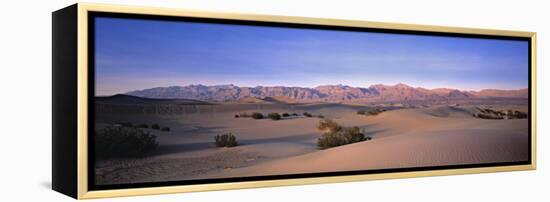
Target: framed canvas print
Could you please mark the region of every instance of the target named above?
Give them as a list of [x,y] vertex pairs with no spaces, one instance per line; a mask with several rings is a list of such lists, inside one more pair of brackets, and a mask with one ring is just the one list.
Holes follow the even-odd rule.
[[535,33],[529,32],[447,27],[295,17],[203,12],[154,8],[88,4],[76,4],[53,13],[53,189],[78,199],[304,184],[523,170],[535,170]]

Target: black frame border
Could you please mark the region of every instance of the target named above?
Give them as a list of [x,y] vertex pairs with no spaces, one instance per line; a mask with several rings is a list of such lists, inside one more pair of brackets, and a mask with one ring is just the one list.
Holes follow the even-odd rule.
[[[172,16],[168,16],[145,14],[135,14],[92,11],[88,11],[88,42],[88,62],[87,66],[88,76],[88,158],[88,191],[152,187],[205,184],[222,183],[229,183],[251,181],[278,180],[302,178],[343,176],[373,174],[405,172],[424,171],[434,171],[452,169],[483,168],[492,167],[524,165],[528,165],[532,164],[533,157],[532,150],[532,138],[533,134],[532,121],[532,99],[533,95],[532,80],[532,42],[530,37],[506,36],[500,36],[476,34],[452,33],[443,32],[406,30],[375,28],[354,27],[329,25],[318,25],[294,23],[256,21],[248,20],[220,19],[194,17]],[[529,123],[528,147],[529,153],[527,161],[471,164],[463,164],[439,166],[399,168],[332,172],[277,175],[258,176],[223,178],[157,182],[122,184],[100,185],[95,185],[95,174],[94,139],[92,134],[95,134],[95,110],[94,106],[95,88],[95,17],[103,17],[150,20],[222,24],[237,25],[244,25],[306,29],[332,30],[397,34],[467,38],[508,40],[528,42],[528,89],[529,93],[528,102]]]

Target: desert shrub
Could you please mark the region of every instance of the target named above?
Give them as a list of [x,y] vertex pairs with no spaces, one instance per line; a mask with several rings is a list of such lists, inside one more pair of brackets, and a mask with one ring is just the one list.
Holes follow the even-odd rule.
[[160,129],[160,125],[156,124],[154,124],[150,127],[153,129],[158,130]]
[[264,117],[264,115],[263,114],[258,112],[254,112],[251,116],[252,118],[257,119],[263,119]]
[[479,113],[474,113],[473,116],[478,118],[485,119],[523,119],[527,118],[527,113],[522,112],[514,110],[511,110],[499,111],[491,109],[483,109],[479,108],[477,109],[481,112]]
[[361,115],[365,115],[367,112],[364,110],[359,110],[358,109],[357,114]]
[[332,120],[328,119],[324,119],[320,121],[317,127],[320,130],[337,131],[342,129],[342,128],[339,124]]
[[312,117],[312,114],[308,113],[309,112],[305,112],[302,114],[306,117]]
[[480,110],[484,113],[494,114],[498,114],[499,112],[492,109],[487,108],[485,109]]
[[140,124],[135,127],[137,128],[148,128],[150,127],[146,124]]
[[216,147],[233,147],[238,145],[238,143],[236,137],[231,133],[224,133],[226,134],[216,135],[214,138]]
[[298,116],[298,114],[297,113],[293,113],[292,116]]
[[[348,140],[348,144],[349,144],[362,141],[367,140],[367,139],[363,133],[362,134],[361,128],[357,127],[358,126],[354,126],[352,127],[347,127],[343,128],[338,132],[341,132],[344,137]],[[367,138],[370,140],[371,138],[372,137]]]
[[379,114],[387,110],[379,108],[378,108],[377,109],[371,110],[367,112],[367,116],[368,115],[374,116]]
[[330,148],[363,141],[372,139],[369,137],[365,137],[360,128],[355,126],[356,127],[344,127],[339,130],[335,131],[330,131],[325,133],[318,139],[317,146],[322,149]]
[[240,115],[236,114],[235,113],[234,118],[239,118],[239,116]]
[[523,119],[528,118],[528,114],[523,112],[517,111],[513,111],[512,113],[511,109],[508,113],[509,118],[514,119]]
[[323,115],[317,115],[318,118],[324,119],[326,117]]
[[489,114],[479,113],[475,116],[482,119],[505,119],[501,116]]
[[279,113],[273,112],[271,113],[270,113],[266,116],[269,118],[273,120],[281,120],[281,115]]
[[251,117],[251,115],[245,112],[241,113],[235,116],[243,117],[241,118],[246,118]]
[[282,116],[285,117],[289,117],[291,115],[288,113],[283,113]]
[[169,132],[170,130],[170,128],[168,127],[164,127],[160,129],[162,130],[161,131]]
[[124,127],[120,126],[113,127],[107,127],[99,131],[96,131],[95,138],[95,154],[98,159],[106,159],[118,157],[142,157],[155,150],[158,146],[157,137],[147,132],[137,128]]

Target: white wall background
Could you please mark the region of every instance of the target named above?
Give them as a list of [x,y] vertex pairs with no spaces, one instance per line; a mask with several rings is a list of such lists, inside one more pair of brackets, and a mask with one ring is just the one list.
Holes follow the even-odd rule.
[[[550,161],[547,156],[550,150],[548,134],[550,128],[548,124],[549,104],[549,73],[547,67],[549,62],[550,28],[548,23],[549,11],[545,1],[524,0],[520,1],[486,1],[464,0],[459,1],[417,0],[353,1],[343,0],[325,1],[271,0],[267,1],[251,0],[218,1],[212,0],[191,0],[187,1],[165,0],[146,1],[116,0],[98,0],[93,2],[221,11],[364,20],[390,22],[534,31],[538,32],[538,135],[538,170],[531,171],[408,179],[271,188],[150,196],[131,197],[101,200],[100,201],[284,201],[406,201],[549,201]],[[66,0],[44,1],[13,1],[2,1],[0,16],[0,129],[0,201],[71,201],[69,198],[50,190],[51,180],[51,12],[75,2]]]

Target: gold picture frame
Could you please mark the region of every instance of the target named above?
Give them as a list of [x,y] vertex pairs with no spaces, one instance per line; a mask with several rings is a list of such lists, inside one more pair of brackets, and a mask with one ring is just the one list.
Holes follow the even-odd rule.
[[[176,9],[127,6],[83,3],[79,3],[54,13],[54,116],[63,116],[62,113],[73,113],[76,121],[76,132],[69,133],[61,131],[60,126],[56,127],[56,123],[61,123],[64,119],[54,120],[54,166],[53,189],[78,199],[85,199],[142,195],[177,193],[203,191],[267,187],[314,184],[402,178],[496,172],[530,170],[536,170],[536,32],[531,32],[468,28],[420,25],[345,20],[281,16],[196,11]],[[126,188],[103,190],[90,190],[88,186],[89,173],[88,166],[88,124],[89,120],[88,111],[89,100],[88,47],[89,19],[87,15],[91,12],[101,12],[179,17],[189,17],[236,20],[335,26],[428,32],[468,34],[494,36],[505,36],[529,38],[531,46],[530,62],[531,66],[530,95],[530,102],[531,108],[530,119],[531,139],[530,164],[471,168],[461,168],[434,170],[334,176],[233,182],[136,188]],[[66,109],[62,106],[56,107],[57,102],[67,101],[62,97],[56,97],[56,92],[61,93],[56,87],[56,80],[63,76],[70,76],[66,69],[77,68],[74,75],[75,89],[72,99],[77,107],[76,109]],[[56,49],[56,46],[61,47],[61,39],[56,40],[56,34],[76,34],[74,48]],[[76,63],[56,63],[57,54],[64,54],[64,51],[74,51]],[[75,153],[76,158],[60,154],[67,151]],[[59,176],[65,172],[75,172],[76,175]],[[76,136],[75,141],[65,140],[68,136]],[[63,148],[63,145],[71,145],[70,148]],[[64,32],[67,27],[73,31]],[[56,68],[60,69],[56,78]]]

